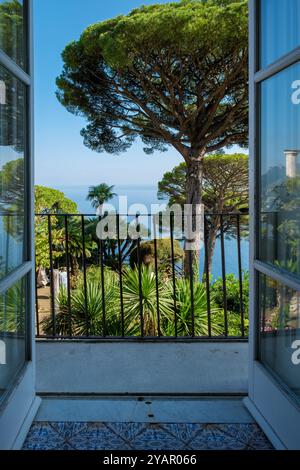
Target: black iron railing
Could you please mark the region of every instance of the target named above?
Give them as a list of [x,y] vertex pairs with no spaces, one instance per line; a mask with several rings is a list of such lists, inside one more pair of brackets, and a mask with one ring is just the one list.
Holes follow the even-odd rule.
[[[168,215],[110,215],[43,213],[36,215],[36,268],[37,274],[36,297],[36,334],[38,338],[61,339],[79,338],[86,339],[170,339],[174,340],[199,339],[246,339],[248,331],[247,273],[243,269],[245,260],[243,255],[241,241],[247,238],[248,215],[244,213],[226,214],[205,214],[201,219],[200,255],[187,249],[186,221],[184,217],[178,218],[172,213]],[[227,271],[227,262],[229,258],[235,260],[235,274]],[[212,269],[216,264],[219,271],[219,280]]]

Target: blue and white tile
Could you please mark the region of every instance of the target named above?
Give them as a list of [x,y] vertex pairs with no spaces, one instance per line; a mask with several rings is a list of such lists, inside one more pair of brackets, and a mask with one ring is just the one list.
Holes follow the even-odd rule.
[[55,450],[68,451],[72,451],[76,450],[76,449],[66,442],[64,444],[60,445],[56,448],[55,449]]
[[68,441],[75,449],[80,450],[123,450],[128,448],[128,443],[123,439],[108,428],[105,424],[101,423],[89,423],[83,430],[73,437],[71,437]]
[[249,438],[249,440],[247,444],[249,449],[258,450],[274,450],[274,448],[272,445],[264,435],[258,435],[258,436],[251,438]]
[[144,430],[147,426],[147,424],[143,423],[106,423],[107,428],[116,434],[121,437],[126,441],[131,441],[137,436],[144,431]]
[[220,430],[219,430],[217,425],[201,425],[201,428],[197,434],[187,445],[194,450],[245,450],[245,443],[239,441],[234,437],[226,434]]
[[131,447],[135,450],[180,450],[184,447],[184,443],[179,439],[172,435],[160,426],[161,425],[151,423],[134,439],[130,443]]
[[264,434],[256,424],[200,424],[166,423],[162,424],[152,423],[112,423],[44,422],[33,423],[24,445],[24,450],[152,450],[181,450],[185,449],[204,450],[263,450],[272,449],[271,445]]
[[167,423],[161,425],[163,429],[170,433],[172,435],[177,439],[183,442],[183,443],[187,443],[191,441],[196,435],[199,432],[200,426],[199,424],[191,424],[177,423],[175,424]]
[[49,423],[34,423],[31,428],[28,434],[25,442],[23,448],[25,450],[54,450],[59,446],[63,446],[65,442],[65,439],[57,433]]
[[242,442],[249,448],[260,450],[260,449],[269,450],[273,448],[271,444],[263,432],[258,425],[254,424],[226,424],[222,425],[219,425],[219,428],[226,434]]
[[73,422],[52,422],[51,425],[54,430],[65,439],[68,439],[74,436],[82,431],[86,428],[88,424],[87,423]]

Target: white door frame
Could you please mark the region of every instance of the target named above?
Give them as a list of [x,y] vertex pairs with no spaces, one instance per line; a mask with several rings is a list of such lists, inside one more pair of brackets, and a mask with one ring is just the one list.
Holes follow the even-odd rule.
[[249,0],[250,11],[249,24],[250,40],[249,47],[250,59],[249,82],[250,104],[249,123],[250,187],[250,322],[249,345],[249,394],[245,402],[246,406],[261,426],[277,449],[300,449],[300,408],[291,396],[287,387],[273,376],[262,364],[259,360],[259,306],[258,277],[259,273],[265,274],[298,291],[300,284],[291,277],[280,274],[275,270],[258,260],[258,224],[259,166],[259,90],[261,82],[300,60],[300,47],[280,59],[263,70],[259,70],[259,63],[258,59],[259,51],[259,0]]
[[28,43],[27,54],[27,68],[26,72],[13,61],[10,57],[0,50],[0,64],[5,67],[7,71],[19,79],[26,86],[26,112],[25,167],[25,194],[26,216],[26,231],[25,235],[26,253],[23,264],[6,277],[0,283],[0,294],[4,292],[18,281],[26,276],[27,281],[26,320],[26,362],[22,370],[9,389],[1,399],[0,406],[0,449],[5,450],[21,448],[32,421],[37,411],[40,401],[35,394],[35,320],[33,316],[35,300],[34,231],[33,217],[34,211],[34,173],[33,144],[34,140],[33,131],[33,48],[32,25],[32,0],[23,0],[25,16],[25,31]]

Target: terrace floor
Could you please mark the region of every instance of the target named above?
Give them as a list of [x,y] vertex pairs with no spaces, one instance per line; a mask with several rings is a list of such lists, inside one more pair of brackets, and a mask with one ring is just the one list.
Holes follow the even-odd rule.
[[149,397],[127,398],[65,398],[45,397],[22,449],[29,450],[269,450],[273,448],[264,434],[245,409],[241,399],[221,399]]

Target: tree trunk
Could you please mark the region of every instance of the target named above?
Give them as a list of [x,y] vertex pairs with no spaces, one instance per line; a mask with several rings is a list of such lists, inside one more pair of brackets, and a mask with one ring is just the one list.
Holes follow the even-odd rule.
[[201,234],[200,230],[204,228],[200,226],[201,220],[202,189],[203,183],[203,159],[206,151],[191,152],[193,156],[187,164],[187,169],[186,192],[187,196],[185,210],[185,247],[184,274],[186,278],[189,278],[191,271],[199,277],[199,260],[200,250]]
[[210,228],[208,231],[207,238],[207,247],[206,251],[207,257],[207,261],[205,258],[204,262],[203,281],[205,281],[206,277],[206,266],[207,264],[209,274],[213,273],[212,272],[212,265],[215,248],[218,232],[220,228],[220,218],[221,217],[218,216],[214,217]]

